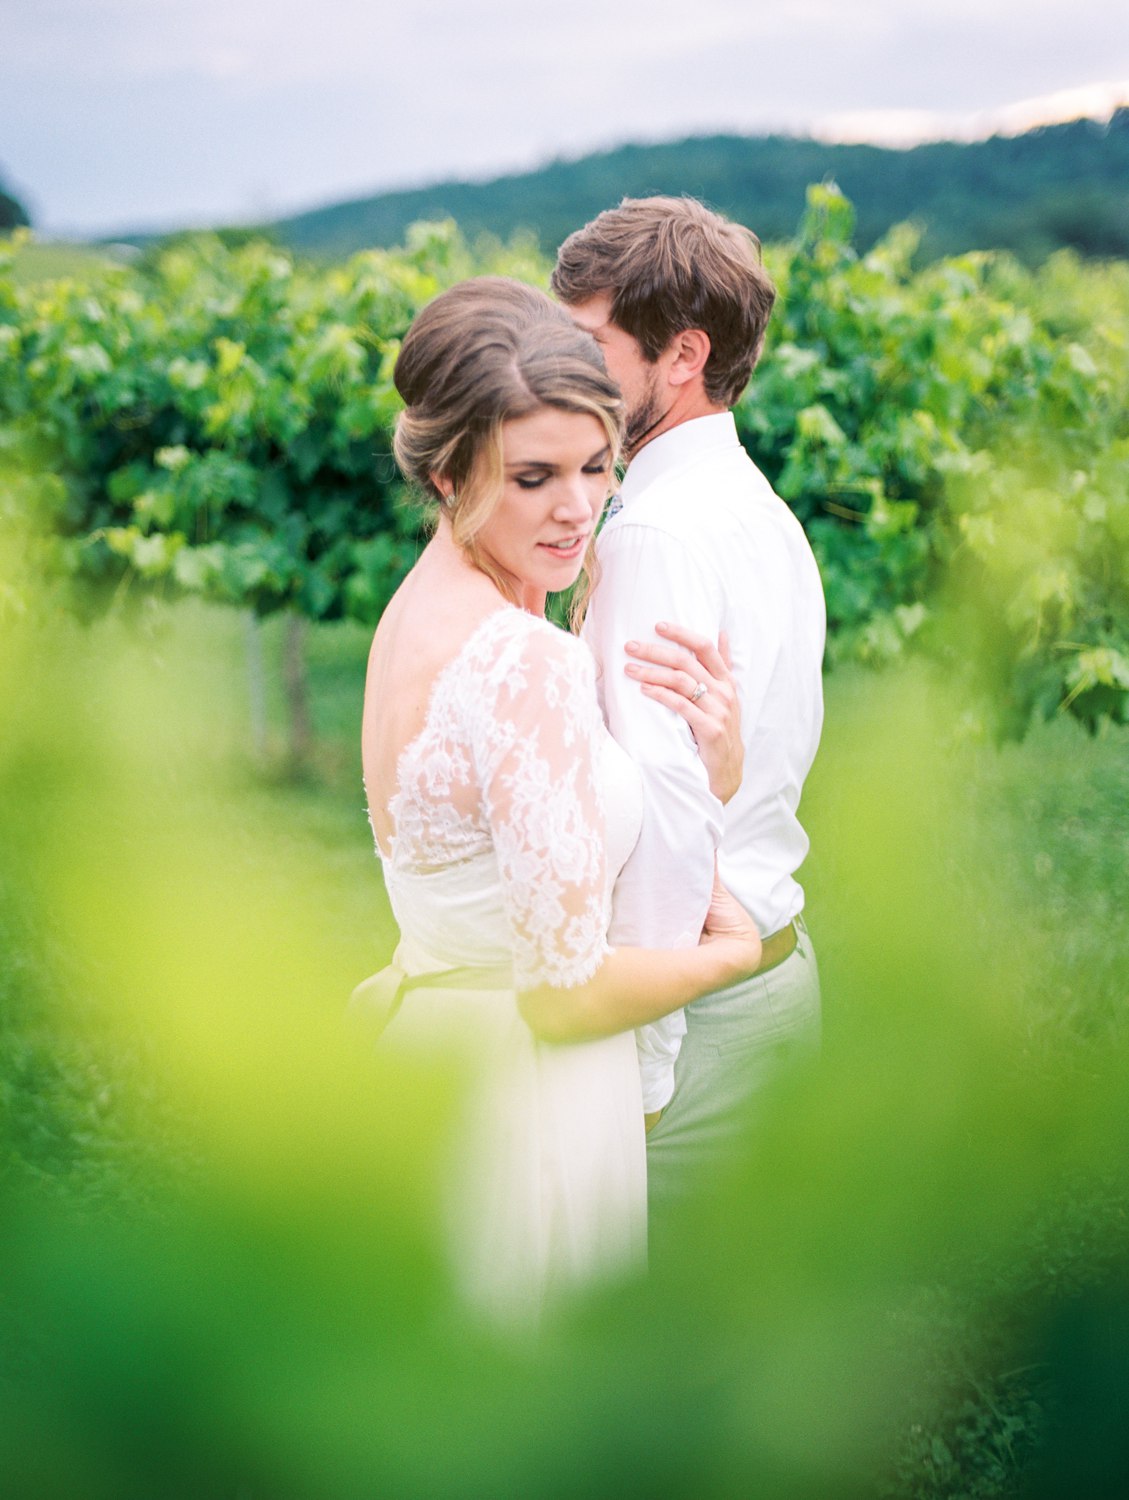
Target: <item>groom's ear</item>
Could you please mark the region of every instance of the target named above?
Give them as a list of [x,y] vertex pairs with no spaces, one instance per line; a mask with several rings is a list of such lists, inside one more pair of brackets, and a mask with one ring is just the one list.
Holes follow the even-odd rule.
[[700,329],[689,329],[676,334],[668,347],[665,356],[669,359],[668,370],[668,379],[671,385],[684,386],[702,376],[711,351],[711,344],[708,334]]

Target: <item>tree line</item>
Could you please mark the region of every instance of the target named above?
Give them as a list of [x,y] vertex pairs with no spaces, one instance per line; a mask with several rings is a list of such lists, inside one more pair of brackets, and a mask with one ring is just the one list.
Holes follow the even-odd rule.
[[412,222],[453,217],[470,238],[485,232],[506,238],[519,231],[531,234],[546,251],[554,251],[569,232],[621,198],[661,193],[693,195],[750,227],[766,242],[793,237],[804,211],[806,187],[812,182],[834,180],[855,205],[857,246],[868,250],[894,225],[911,219],[921,227],[919,261],[975,250],[1009,249],[1031,265],[1064,246],[1091,257],[1129,257],[1129,108],[1121,108],[1107,125],[1081,120],[973,143],[935,142],[904,150],[865,145],[838,145],[785,136],[711,136],[658,145],[628,145],[481,183],[447,182],[425,188],[384,193],[290,217],[266,227],[282,243],[301,253],[336,258],[370,246],[397,245]]
[[0,179],[0,233],[6,233],[18,228],[30,225],[30,217],[24,204],[11,193]]

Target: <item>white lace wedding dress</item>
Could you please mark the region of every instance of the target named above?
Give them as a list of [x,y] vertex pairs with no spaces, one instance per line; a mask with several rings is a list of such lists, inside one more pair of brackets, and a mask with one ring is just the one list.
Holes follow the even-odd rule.
[[380,1047],[456,1058],[468,1083],[452,1141],[446,1215],[456,1272],[474,1303],[502,1316],[534,1320],[555,1291],[639,1265],[645,1257],[645,1151],[638,1066],[631,1032],[584,1044],[552,1045],[536,1041],[517,1012],[516,991],[546,981],[567,988],[591,978],[605,953],[612,883],[638,837],[642,793],[636,768],[608,735],[598,711],[593,658],[583,642],[516,608],[503,607],[482,621],[434,682],[423,729],[402,753],[388,813],[394,832],[389,850],[378,848],[401,941],[394,962],[409,979]]

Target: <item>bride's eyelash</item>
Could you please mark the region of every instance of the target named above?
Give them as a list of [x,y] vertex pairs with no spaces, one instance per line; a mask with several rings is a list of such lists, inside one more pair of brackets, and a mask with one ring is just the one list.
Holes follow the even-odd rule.
[[[542,487],[550,476],[546,474],[539,475],[514,475],[515,483],[524,490],[534,490]],[[604,460],[583,466],[582,471],[585,475],[604,475],[607,471],[608,465]]]

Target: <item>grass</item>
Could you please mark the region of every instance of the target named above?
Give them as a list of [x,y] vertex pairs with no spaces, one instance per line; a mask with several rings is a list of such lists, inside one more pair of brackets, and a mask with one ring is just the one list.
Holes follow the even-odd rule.
[[[280,674],[281,623],[264,624],[269,729],[266,764],[254,763],[242,623],[235,615],[185,607],[154,619],[138,639],[107,623],[69,636],[43,669],[44,716],[9,695],[15,758],[0,761],[8,855],[0,872],[0,942],[8,956],[0,977],[0,1193],[53,1198],[97,1222],[131,1204],[166,1214],[170,1184],[210,1181],[207,1161],[271,1106],[271,1084],[259,1068],[225,1101],[225,1058],[177,1010],[197,1000],[215,1025],[216,985],[245,970],[250,990],[275,974],[306,994],[320,1017],[335,1016],[351,983],[384,961],[395,938],[364,813],[357,737],[368,633],[347,624],[314,629],[307,645],[318,752],[307,776],[287,774]],[[950,963],[970,1002],[1006,1031],[999,1090],[1030,1077],[1053,1098],[1073,1078],[1088,1090],[1108,1056],[1126,1044],[1124,911],[1129,901],[1129,760],[1124,733],[1087,739],[1071,722],[1037,726],[1024,743],[998,748],[959,737],[943,696],[920,667],[881,675],[843,670],[828,679],[825,739],[804,800],[812,851],[803,875],[824,984],[829,1056],[861,1059],[882,1087],[882,1024],[910,1036],[935,1024],[924,969]],[[1041,1191],[1039,1150],[1016,1167],[1030,1172],[1002,1248],[985,1237],[982,1256],[940,1233],[935,1264],[898,1302],[921,1358],[909,1411],[897,1420],[870,1493],[925,1499],[1015,1496],[1031,1477],[1061,1401],[1040,1337],[1050,1299],[1102,1297],[1125,1230],[1124,1202],[1084,1141],[1067,1163],[1095,1161],[1061,1192]],[[957,1106],[975,1062],[954,1053],[949,1102],[942,1069],[936,1107]],[[170,1047],[199,1050],[188,1089],[170,1086]],[[255,1014],[285,1032],[291,1001],[283,983]],[[866,1078],[839,1119],[846,1139],[869,1106]],[[282,1092],[281,1107],[308,1108],[316,1133],[320,1103]],[[107,1007],[128,997],[128,1023],[106,1025]],[[890,997],[875,1011],[867,990],[885,985]],[[935,1084],[923,1062],[921,1093]],[[946,1216],[964,1206],[942,1199]]]
[[[935,893],[940,922],[955,888],[961,920],[949,937],[954,950],[982,957],[983,985],[991,990],[1001,947],[1022,962],[1017,1069],[1045,1075],[1052,1091],[1070,1071],[1082,1082],[1129,1038],[1129,949],[1123,916],[1129,905],[1129,759],[1126,735],[1111,728],[1091,739],[1065,719],[1036,725],[1022,744],[966,743],[940,723],[934,732],[951,779],[945,787],[919,786],[923,799],[933,794],[950,815],[927,848],[923,904]],[[1126,1198],[1099,1174],[1076,1180],[1050,1210],[1033,1211],[1001,1269],[986,1251],[983,1275],[995,1299],[995,1315],[987,1320],[945,1290],[943,1275],[920,1298],[921,1335],[938,1349],[931,1396],[901,1431],[881,1494],[901,1500],[990,1500],[1027,1493],[1060,1400],[1042,1353],[1030,1350],[1031,1307],[1047,1296],[1080,1299],[1119,1275],[1112,1245],[1125,1243]],[[836,995],[850,996],[858,946],[851,931],[854,906],[843,898],[857,854],[838,839],[837,805],[883,766],[891,747],[875,747],[871,725],[882,718],[882,697],[905,688],[898,678],[848,670],[828,682],[828,728],[806,797],[807,823],[814,845],[804,878],[823,971],[830,1033],[834,1038]]]
[[[257,761],[252,749],[246,678],[245,626],[233,613],[187,608],[153,622],[128,649],[160,681],[177,674],[177,656],[189,639],[196,656],[191,686],[210,702],[201,709],[204,765],[196,764],[192,794],[195,816],[221,821],[225,875],[249,889],[263,887],[280,903],[304,900],[307,876],[324,894],[323,922],[330,912],[340,954],[335,1001],[342,1002],[352,983],[385,961],[395,938],[366,821],[356,733],[358,692],[367,644],[362,632],[345,627],[313,634],[310,644],[314,722],[319,737],[314,766],[296,777],[286,758],[280,664],[280,621],[264,627],[270,724],[265,761]],[[63,997],[80,996],[104,980],[64,929],[17,879],[7,860],[0,867],[0,945],[10,958],[0,973],[0,1119],[6,1120],[7,1169],[92,1203],[133,1196],[153,1166],[153,1152],[180,1156],[144,1043],[137,1037],[123,1056],[120,1033],[109,1044],[96,1010],[84,1025],[82,1007],[63,1005],[68,1027],[61,1037],[53,1024]],[[122,649],[124,632],[104,623],[76,637],[95,654]],[[183,789],[180,774],[159,792],[174,799]],[[149,1114],[149,1128],[138,1131],[137,1109]],[[135,733],[143,738],[149,726],[139,720]]]
[[13,268],[16,281],[31,285],[65,278],[80,277],[85,281],[97,278],[99,274],[116,263],[103,249],[76,243],[60,242],[45,242],[32,237],[18,247],[15,253]]
[[[1031,1048],[1057,1051],[1064,1042],[1110,1043],[1126,1038],[1126,963],[1129,953],[1121,916],[1129,903],[1129,739],[1112,725],[1092,739],[1067,717],[1034,725],[1025,741],[998,746],[980,740],[962,741],[939,724],[934,738],[949,784],[920,789],[956,815],[929,852],[936,891],[958,887],[968,928],[952,935],[954,947],[981,948],[986,957],[999,947],[1001,937],[1020,934],[1028,956],[1029,980],[1024,999]],[[803,875],[811,907],[830,921],[831,963],[840,947],[851,948],[840,925],[848,914],[837,894],[847,880],[853,852],[836,839],[837,808],[855,785],[867,785],[884,752],[875,748],[869,726],[880,719],[883,695],[904,689],[905,677],[845,669],[827,683],[827,728],[805,795],[805,822],[814,850]]]

